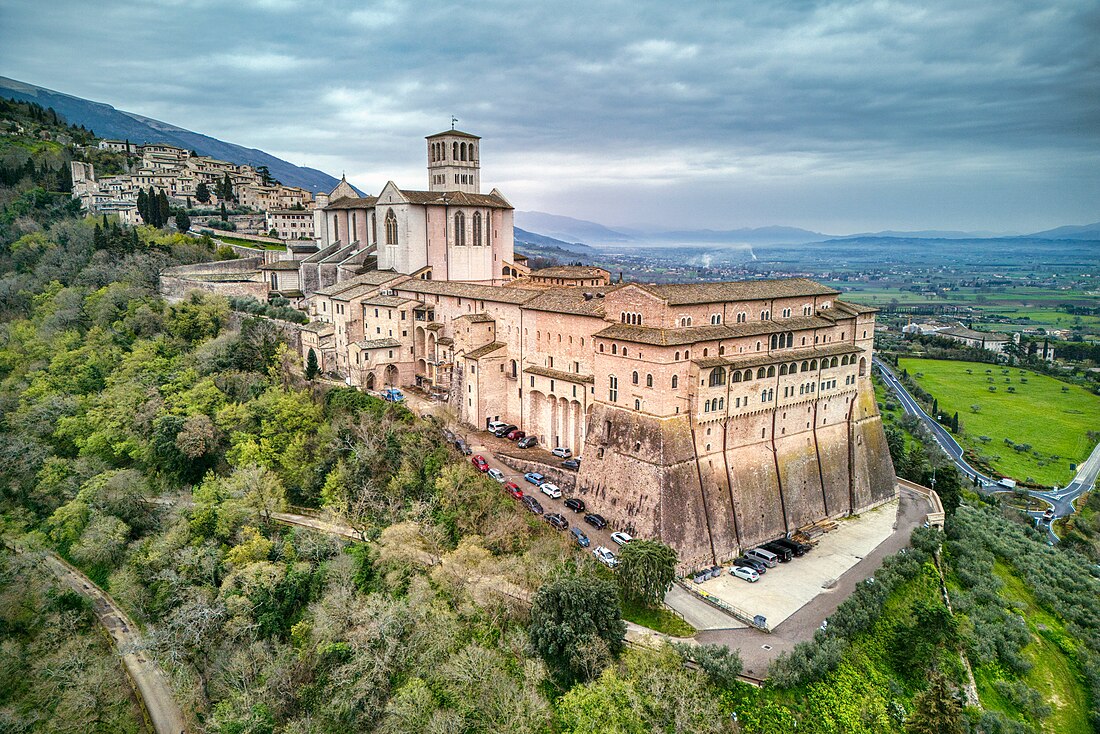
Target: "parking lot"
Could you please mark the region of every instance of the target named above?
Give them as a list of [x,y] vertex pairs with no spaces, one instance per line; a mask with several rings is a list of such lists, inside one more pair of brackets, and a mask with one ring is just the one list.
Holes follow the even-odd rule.
[[893,533],[898,506],[896,499],[856,518],[841,520],[837,529],[820,536],[818,544],[805,555],[769,569],[757,582],[750,582],[731,576],[726,570],[721,576],[695,585],[747,614],[765,616],[770,629],[777,626],[818,595],[830,593],[840,577],[875,549]]

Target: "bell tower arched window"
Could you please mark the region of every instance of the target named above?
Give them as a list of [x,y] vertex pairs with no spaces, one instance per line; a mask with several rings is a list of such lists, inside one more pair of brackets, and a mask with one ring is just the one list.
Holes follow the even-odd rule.
[[386,245],[396,245],[398,240],[398,224],[397,219],[392,209],[387,211],[385,219]]

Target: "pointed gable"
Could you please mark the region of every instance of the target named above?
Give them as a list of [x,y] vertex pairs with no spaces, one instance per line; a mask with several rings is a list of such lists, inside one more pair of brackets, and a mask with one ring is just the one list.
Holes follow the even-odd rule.
[[331,200],[335,200],[339,198],[359,198],[360,196],[358,192],[346,181],[346,177],[342,176],[341,180],[337,186],[330,192],[329,196]]

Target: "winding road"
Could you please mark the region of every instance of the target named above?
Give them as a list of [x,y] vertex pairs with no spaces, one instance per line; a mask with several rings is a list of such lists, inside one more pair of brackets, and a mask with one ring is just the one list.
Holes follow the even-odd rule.
[[97,620],[110,637],[119,654],[134,688],[140,699],[156,734],[184,734],[186,730],[184,717],[174,698],[169,681],[159,666],[141,651],[142,636],[140,630],[111,597],[81,572],[52,551],[45,550],[43,563],[67,586],[90,601]]
[[[972,479],[976,476],[982,492],[988,494],[1003,490],[994,478],[985,475],[968,463],[964,457],[964,451],[951,434],[936,420],[925,412],[918,402],[908,391],[888,365],[875,356],[873,361],[888,388],[895,394],[906,413],[917,417],[927,426],[936,442],[963,474]],[[1065,517],[1076,512],[1073,503],[1080,496],[1094,487],[1100,470],[1100,444],[1098,444],[1084,462],[1078,466],[1077,476],[1066,487],[1043,491],[1029,491],[1031,497],[1045,501],[1053,509],[1053,518]],[[1045,512],[1031,511],[1029,515],[1041,522],[1045,519]],[[1058,539],[1049,524],[1044,523],[1049,535],[1055,543]]]

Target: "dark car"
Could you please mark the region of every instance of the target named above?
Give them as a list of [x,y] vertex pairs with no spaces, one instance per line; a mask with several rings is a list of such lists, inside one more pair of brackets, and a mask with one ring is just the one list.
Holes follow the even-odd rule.
[[586,507],[584,501],[577,498],[569,498],[564,501],[564,505],[575,512],[584,512]]
[[504,437],[511,432],[517,430],[518,427],[510,424],[502,427],[493,432],[498,437]]
[[600,515],[595,513],[589,513],[584,516],[584,521],[597,528],[600,529],[607,527],[607,520]]
[[751,568],[759,574],[765,574],[767,569],[766,564],[765,564],[758,560],[749,558],[745,556],[740,556],[733,561],[731,565]]
[[446,441],[451,443],[455,442],[457,437],[455,435],[450,429],[444,428],[441,430]]
[[526,436],[526,433],[521,430],[517,429],[510,432],[506,435],[506,438],[513,441],[517,441],[520,440]]
[[522,499],[523,502],[531,512],[537,515],[543,514],[544,510],[540,503],[532,496],[524,496]]
[[538,442],[537,437],[532,435],[528,435],[518,441],[517,446],[524,449],[536,446]]
[[503,484],[503,488],[515,499],[520,499],[524,497],[523,490],[514,482],[508,481]]
[[569,531],[579,546],[583,548],[589,547],[590,543],[588,538],[581,529],[577,527],[573,527]]
[[472,454],[472,451],[463,439],[457,439],[454,443],[456,449],[460,451],[464,455],[468,456],[468,455]]
[[762,545],[761,547],[771,552],[777,556],[782,563],[790,562],[793,557],[792,550],[773,541]]
[[580,469],[580,462],[574,458],[563,460],[560,465],[564,468],[576,471]]
[[566,530],[569,526],[568,522],[560,513],[553,513],[551,514],[545,515],[544,519],[553,527],[558,530]]
[[810,548],[810,547],[801,543],[788,539],[777,539],[774,543],[789,549],[795,557],[802,557]]

